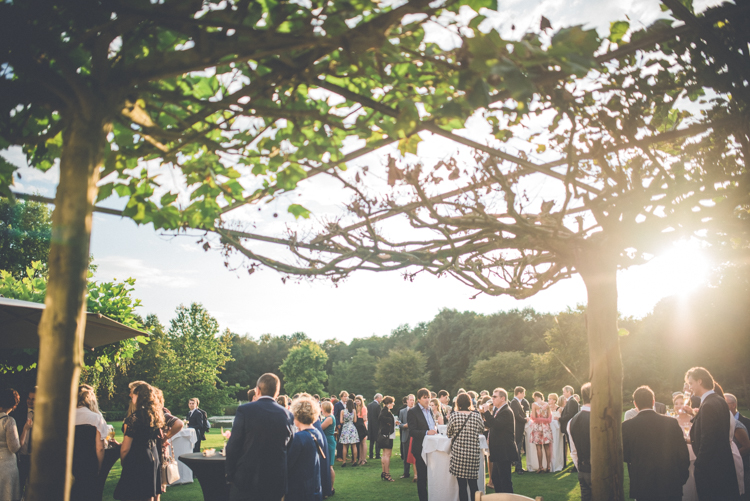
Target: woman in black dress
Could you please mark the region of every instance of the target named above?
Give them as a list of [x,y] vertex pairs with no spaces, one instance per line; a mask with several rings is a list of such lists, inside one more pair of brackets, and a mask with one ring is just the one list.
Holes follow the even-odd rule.
[[125,432],[120,453],[122,468],[122,473],[114,493],[114,498],[122,501],[141,500],[155,501],[161,491],[160,466],[160,448],[159,439],[161,429],[164,425],[164,414],[154,388],[147,384],[140,384],[131,391],[136,410],[125,419]]
[[377,442],[382,452],[382,468],[381,479],[387,481],[394,482],[389,472],[390,461],[393,445],[393,439],[391,437],[395,431],[395,419],[391,412],[395,401],[393,397],[389,396],[385,396],[382,401],[382,406],[378,421],[379,426]]

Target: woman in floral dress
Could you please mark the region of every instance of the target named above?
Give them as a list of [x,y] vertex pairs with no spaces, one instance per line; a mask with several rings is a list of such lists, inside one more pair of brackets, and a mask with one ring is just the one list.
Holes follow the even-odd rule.
[[343,451],[343,462],[342,467],[346,467],[346,460],[348,453],[348,447],[352,446],[352,466],[358,466],[358,452],[359,434],[354,424],[358,418],[356,412],[356,408],[354,400],[350,399],[346,401],[346,408],[340,412],[340,419],[342,426],[339,442],[344,446]]
[[[537,452],[538,468],[537,473],[550,472],[552,432],[550,423],[551,421],[551,412],[548,403],[544,401],[544,397],[542,393],[537,391],[533,393],[534,402],[531,408],[531,417],[533,422],[531,430],[531,443],[536,445]],[[547,469],[542,469],[542,450],[544,450],[544,454],[546,461]]]

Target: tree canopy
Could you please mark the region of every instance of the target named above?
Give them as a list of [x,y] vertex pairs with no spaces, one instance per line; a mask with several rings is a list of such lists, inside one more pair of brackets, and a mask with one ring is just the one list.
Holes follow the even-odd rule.
[[325,371],[325,367],[328,357],[325,351],[316,343],[312,341],[304,341],[291,349],[279,369],[283,373],[285,391],[290,394],[305,392],[312,394],[320,394],[324,392],[325,388],[324,384],[328,377]]

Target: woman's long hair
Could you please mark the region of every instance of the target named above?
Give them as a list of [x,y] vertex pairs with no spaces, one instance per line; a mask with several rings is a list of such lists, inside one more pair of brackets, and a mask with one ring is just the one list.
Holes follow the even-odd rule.
[[143,414],[137,416],[140,420],[144,417],[148,420],[147,424],[150,428],[155,429],[162,428],[164,424],[163,404],[161,404],[156,392],[151,385],[144,383],[133,388],[133,393],[137,396],[136,405],[136,413],[143,410]]
[[349,412],[353,412],[356,406],[354,400],[350,399],[348,399],[346,403],[346,410]]
[[93,387],[83,384],[85,385],[79,385],[78,390],[77,403],[77,407],[85,407],[92,411],[96,413],[101,414],[98,405],[97,399]]
[[136,404],[132,402],[131,396],[135,387],[144,384],[148,384],[144,381],[137,380],[132,382],[128,384],[129,392],[129,399],[128,397],[129,402],[127,414],[128,415],[132,414],[137,409]]

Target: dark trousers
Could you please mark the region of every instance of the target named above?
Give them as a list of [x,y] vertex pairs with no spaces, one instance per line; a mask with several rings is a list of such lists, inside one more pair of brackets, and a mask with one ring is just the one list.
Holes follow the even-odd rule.
[[342,444],[339,442],[337,442],[336,453],[336,457],[339,458],[343,459],[343,444]]
[[495,492],[500,493],[513,493],[511,468],[512,462],[510,461],[501,461],[493,461],[493,468],[491,476],[495,488]]
[[591,472],[586,473],[578,471],[578,477],[581,493],[581,501],[591,501],[592,497],[591,482]]
[[31,466],[30,463],[30,454],[23,454],[19,453],[17,455],[19,476],[19,480],[22,496],[28,479],[29,479]]
[[515,462],[515,470],[518,471],[522,470],[522,463],[521,454],[525,444],[525,436],[522,432],[520,435],[516,434],[515,440],[518,452],[519,458],[517,462]]
[[400,451],[404,464],[404,470],[403,475],[405,476],[409,476],[410,474],[410,463],[407,462],[407,457],[408,453],[407,449],[408,445],[408,442],[401,442],[401,446]]
[[[457,478],[459,489],[459,501],[474,501],[477,490],[478,492],[477,479],[475,478],[471,479]],[[467,488],[470,492],[470,497],[467,497]]]
[[[372,459],[373,457],[373,447],[375,447],[375,450],[376,458],[380,458],[380,448],[377,444],[377,440],[372,438],[369,442],[369,458]],[[377,437],[377,432],[376,432],[370,436]]]
[[201,452],[201,442],[202,442],[199,438],[194,445],[193,451],[194,453],[199,452]]
[[415,468],[418,479],[417,480],[417,485],[419,501],[428,501],[427,486],[427,468],[426,464],[422,458],[420,453],[419,455],[415,455]]

